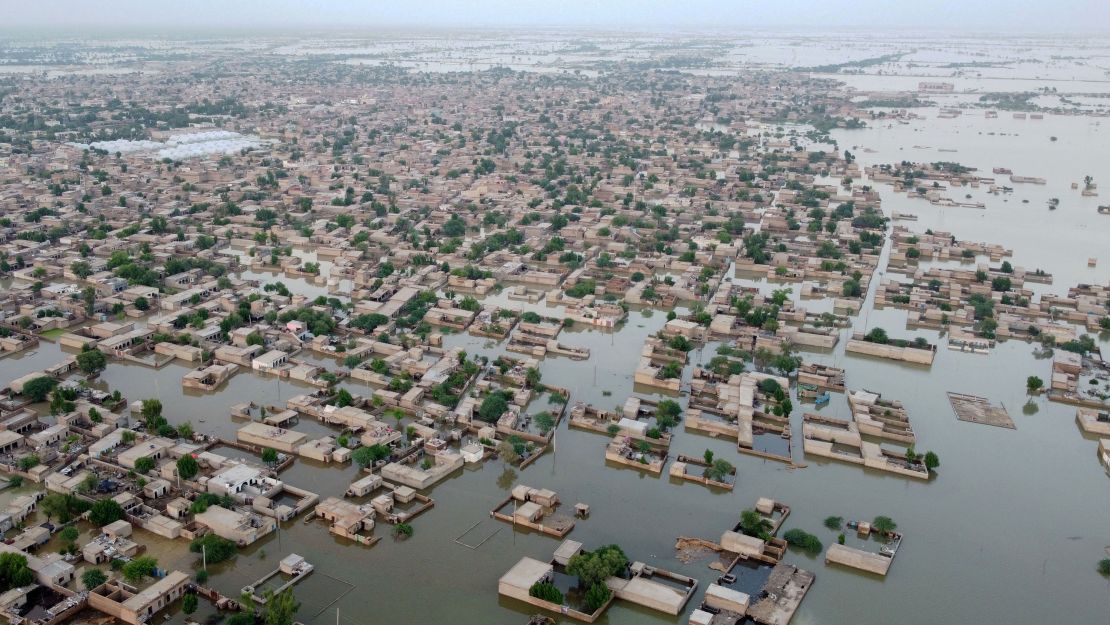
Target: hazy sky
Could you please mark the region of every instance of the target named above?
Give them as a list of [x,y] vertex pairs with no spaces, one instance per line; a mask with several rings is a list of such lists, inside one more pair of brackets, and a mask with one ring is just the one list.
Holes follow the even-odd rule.
[[709,26],[736,29],[788,28],[793,27],[851,29],[890,28],[986,32],[1001,34],[1020,32],[1098,33],[1110,31],[1110,0],[407,0],[0,0],[1,28],[11,31],[29,27],[96,28],[156,26],[160,29],[272,27],[433,27],[586,26],[604,29],[665,29]]

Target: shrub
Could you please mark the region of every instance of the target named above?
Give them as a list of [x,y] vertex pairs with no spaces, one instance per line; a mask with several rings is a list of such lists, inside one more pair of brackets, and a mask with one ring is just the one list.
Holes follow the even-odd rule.
[[533,584],[529,590],[529,595],[542,600],[561,605],[563,602],[563,594],[551,583],[542,581]]
[[233,557],[237,554],[237,545],[232,541],[224,538],[212,533],[209,533],[200,538],[193,540],[190,544],[189,549],[191,553],[201,554],[203,550],[206,559],[209,564],[213,564],[225,561]]
[[101,570],[97,568],[88,568],[82,574],[82,583],[85,589],[90,589],[98,587],[107,581],[107,575]]
[[821,541],[815,536],[803,530],[795,528],[785,532],[783,538],[792,546],[794,546],[812,555],[820,552],[823,548]]
[[825,527],[831,530],[836,531],[840,529],[843,522],[843,518],[839,516],[828,516],[824,521]]
[[179,476],[183,479],[190,480],[198,474],[200,469],[199,463],[197,461],[192,455],[186,454],[177,460],[176,464]]
[[897,526],[896,522],[888,516],[876,516],[872,522],[872,528],[877,531],[884,534],[892,532],[896,530]]
[[705,471],[705,477],[713,481],[722,482],[733,472],[734,468],[727,460],[719,459],[713,462]]
[[139,582],[144,577],[153,575],[157,568],[157,559],[147,556],[143,556],[134,559],[122,566],[121,571],[125,579],[132,584]]
[[502,393],[495,392],[488,395],[483,401],[478,410],[478,418],[487,423],[495,423],[503,413],[508,410],[508,402]]
[[155,460],[151,457],[145,456],[136,460],[134,468],[137,473],[145,474],[154,469],[156,465]]
[[46,376],[41,376],[33,379],[24,384],[23,390],[23,394],[29,398],[33,402],[40,402],[44,401],[53,389],[58,385],[58,381],[53,378]]
[[614,544],[610,544],[599,548],[591,552],[583,552],[575,555],[567,562],[566,573],[578,577],[580,585],[590,588],[597,585],[604,587],[604,583],[607,578],[616,575],[624,570],[628,564],[628,560],[621,548]]
[[611,592],[607,586],[603,583],[596,583],[590,586],[585,595],[585,602],[588,613],[592,613],[604,606],[611,596]]
[[1110,576],[1110,559],[1101,559],[1098,564],[1098,570],[1102,575],[1106,576]]
[[196,594],[186,594],[182,599],[182,611],[186,614],[192,614],[197,610],[198,604],[198,599]]

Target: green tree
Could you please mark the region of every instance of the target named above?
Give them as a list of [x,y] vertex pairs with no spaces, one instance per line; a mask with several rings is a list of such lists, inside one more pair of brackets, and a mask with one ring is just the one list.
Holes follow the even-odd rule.
[[140,556],[123,565],[121,571],[126,581],[133,584],[141,581],[143,577],[152,576],[157,568],[157,561],[154,557],[146,556]]
[[408,538],[412,536],[414,532],[413,528],[410,524],[401,522],[394,525],[392,532],[393,536],[399,538]]
[[89,520],[92,524],[98,527],[103,527],[124,518],[125,513],[120,504],[110,499],[102,499],[95,502],[90,509]]
[[193,593],[188,593],[182,599],[182,612],[187,615],[194,613],[198,607],[198,600],[197,595]]
[[657,426],[662,430],[666,431],[675,426],[682,411],[680,404],[670,399],[666,399],[659,402],[656,408],[655,417]]
[[897,527],[897,525],[893,519],[887,516],[876,516],[872,522],[872,528],[882,534],[888,534],[895,531]]
[[591,552],[581,552],[570,558],[566,568],[567,573],[578,577],[580,586],[588,588],[598,584],[603,585],[606,579],[623,572],[628,565],[627,557],[619,546],[611,544],[599,548]]
[[146,474],[157,466],[154,458],[147,456],[138,458],[135,462],[134,468],[137,473],[142,474]]
[[352,394],[344,388],[340,388],[336,394],[335,405],[340,408],[352,405],[354,401]]
[[275,449],[269,448],[264,448],[261,453],[261,458],[264,463],[268,464],[272,464],[276,463],[278,459],[278,455]]
[[784,532],[783,537],[790,545],[798,548],[812,555],[820,552],[823,548],[821,541],[815,536],[800,529],[795,528]]
[[157,399],[144,399],[141,403],[141,415],[145,422],[162,416],[162,411],[163,407],[161,401]]
[[536,425],[540,430],[541,434],[546,435],[555,425],[555,420],[550,412],[544,411],[535,415],[534,418]]
[[561,605],[564,600],[563,594],[554,585],[549,582],[537,582],[529,588],[529,595],[542,600]]
[[839,516],[828,516],[824,521],[825,527],[829,529],[834,531],[838,531],[841,527],[843,522],[843,518]]
[[501,415],[508,410],[508,403],[504,395],[500,392],[492,392],[483,401],[478,410],[478,418],[487,423],[495,423]]
[[178,474],[183,480],[189,480],[196,476],[200,470],[199,462],[190,454],[186,454],[178,459],[176,463]]
[[939,457],[936,453],[932,451],[928,451],[924,457],[924,463],[927,469],[931,472],[938,468],[940,465]]
[[84,588],[90,590],[104,584],[108,579],[106,574],[99,568],[88,568],[83,572],[81,577]]
[[50,519],[54,519],[63,524],[69,522],[90,509],[90,504],[72,494],[51,493],[45,496],[40,504],[40,510]]
[[293,625],[296,613],[301,605],[296,601],[291,588],[275,595],[273,590],[268,589],[263,596],[266,600],[265,604],[264,625]]
[[592,613],[598,610],[608,602],[612,593],[610,589],[603,583],[596,583],[589,587],[585,595],[585,603],[588,612]]
[[81,372],[88,376],[95,376],[105,369],[107,365],[107,358],[102,352],[94,348],[88,348],[79,353],[76,358],[77,364]]
[[1098,564],[1098,569],[1099,573],[1105,576],[1110,576],[1110,559],[1101,559]]
[[237,553],[237,547],[234,542],[213,533],[209,533],[192,541],[189,547],[190,552],[197,554],[203,554],[208,564],[213,564],[225,561],[234,557]]
[[709,467],[705,469],[705,477],[711,480],[719,482],[724,482],[727,477],[731,475],[734,469],[733,465],[724,459],[717,459]]
[[45,401],[47,397],[58,384],[57,380],[51,377],[45,376],[41,376],[32,379],[23,385],[23,394],[33,402],[40,402]]
[[389,457],[391,453],[390,449],[386,446],[381,444],[377,444],[369,446],[361,447],[352,452],[352,459],[361,467],[371,466],[379,461]]
[[739,526],[741,533],[766,540],[770,539],[770,533],[773,528],[773,523],[757,511],[752,509],[742,510]]
[[30,585],[34,583],[35,575],[29,567],[26,557],[22,554],[11,552],[0,553],[0,592],[5,592],[12,589]]
[[1027,392],[1031,393],[1035,393],[1039,391],[1043,386],[1043,380],[1037,376],[1028,376],[1026,385],[1027,387]]

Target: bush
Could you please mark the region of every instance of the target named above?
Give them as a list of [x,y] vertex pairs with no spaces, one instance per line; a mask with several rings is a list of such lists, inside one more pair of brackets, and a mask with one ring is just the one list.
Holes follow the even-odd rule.
[[564,599],[562,593],[552,584],[548,582],[537,582],[530,587],[529,592],[529,596],[561,605]]
[[1106,576],[1110,576],[1110,559],[1101,559],[1098,564],[1098,570],[1102,575]]
[[585,601],[587,612],[592,613],[604,606],[611,596],[611,592],[603,582],[591,585],[585,595]]
[[225,561],[234,557],[237,553],[237,547],[235,543],[229,540],[212,533],[209,533],[200,538],[193,540],[190,544],[189,548],[190,552],[198,554],[204,553],[207,563],[213,564]]
[[823,548],[821,541],[815,536],[803,530],[795,528],[785,532],[783,538],[792,546],[794,546],[812,555],[820,552]]
[[97,568],[89,568],[84,571],[81,578],[84,589],[91,589],[101,585],[107,581],[107,575],[101,570]]
[[46,376],[41,376],[33,379],[24,384],[23,389],[23,394],[29,398],[32,402],[40,402],[45,401],[50,392],[58,385],[58,381],[53,378]]
[[1028,376],[1026,386],[1029,393],[1034,393],[1040,390],[1043,386],[1043,380],[1037,376]]
[[926,467],[929,471],[933,471],[940,466],[940,463],[938,455],[934,451],[930,451],[925,454],[924,463]]
[[371,466],[378,461],[389,457],[391,453],[387,446],[379,444],[375,444],[367,447],[362,447],[356,450],[352,454],[352,459],[362,467]]
[[478,410],[478,418],[487,423],[495,423],[502,414],[508,410],[508,402],[502,393],[498,392],[494,392],[487,396],[483,401]]
[[607,578],[621,573],[628,566],[628,560],[623,551],[618,545],[611,544],[599,548],[591,552],[582,552],[569,559],[566,569],[566,573],[578,577],[580,584],[589,588],[599,584],[604,588],[604,583]]
[[185,480],[190,480],[198,474],[200,469],[199,463],[197,461],[192,455],[186,454],[177,460],[176,464],[179,476]]
[[727,460],[719,459],[713,462],[705,471],[705,477],[713,481],[722,482],[733,472],[734,468]]
[[145,474],[154,469],[156,465],[155,460],[147,455],[136,460],[134,468],[137,473]]
[[877,531],[884,534],[892,532],[896,530],[897,526],[896,522],[888,516],[876,516],[872,522],[872,528]]
[[843,518],[839,516],[828,516],[824,521],[825,527],[831,530],[836,531],[840,529],[843,522]]
[[124,577],[128,582],[133,584],[141,581],[143,577],[152,576],[157,568],[157,559],[147,556],[143,556],[134,559],[122,566],[121,571]]
[[192,614],[197,610],[198,604],[198,599],[196,594],[186,594],[182,599],[182,611],[186,614]]
[[26,557],[21,554],[8,552],[0,554],[0,592],[5,592],[11,589],[29,585],[34,583],[35,575],[28,566]]

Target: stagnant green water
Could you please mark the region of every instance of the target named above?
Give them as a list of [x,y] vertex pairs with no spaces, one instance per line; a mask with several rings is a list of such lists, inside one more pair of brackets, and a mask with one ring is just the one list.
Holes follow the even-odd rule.
[[[737,466],[736,489],[729,494],[605,465],[605,436],[560,427],[554,451],[521,472],[496,460],[462,471],[429,491],[437,506],[414,521],[415,536],[396,543],[380,525],[381,543],[369,549],[330,536],[323,524],[292,522],[226,564],[212,567],[212,585],[231,595],[268,571],[288,552],[301,553],[317,570],[296,588],[302,622],[324,624],[443,623],[520,625],[533,610],[497,597],[496,580],[523,555],[547,559],[559,541],[487,519],[489,510],[517,483],[557,490],[565,503],[588,502],[592,513],[568,536],[589,546],[618,542],[631,558],[697,577],[702,583],[690,609],[716,574],[699,561],[686,565],[673,558],[676,536],[719,537],[759,496],[771,497],[793,508],[785,528],[800,527],[818,535],[827,546],[836,539],[820,522],[828,515],[867,519],[883,513],[894,518],[906,537],[888,576],[882,579],[824,565],[822,560],[791,552],[787,560],[816,573],[816,581],[793,623],[1102,623],[1110,612],[1107,581],[1094,570],[1110,539],[1110,482],[1095,458],[1096,441],[1081,436],[1072,408],[1039,400],[1028,406],[1023,383],[1028,374],[1048,378],[1050,361],[1034,359],[1031,346],[1011,340],[984,356],[940,350],[931,369],[843,355],[842,346],[827,354],[803,353],[806,359],[846,367],[848,388],[866,388],[905,403],[918,438],[917,451],[936,450],[943,462],[935,479],[922,483],[794,454],[808,468],[789,470],[784,465],[738,454],[733,444],[677,430],[670,453],[700,455],[707,447]],[[1038,123],[964,118],[836,133],[840,149],[851,148],[862,163],[953,160],[985,170],[997,165],[1050,180],[1046,187],[1020,187],[1009,199],[969,190],[988,210],[935,207],[883,191],[885,210],[919,214],[911,230],[948,230],[961,239],[984,240],[1015,248],[1014,265],[1043,268],[1057,275],[1055,284],[1037,290],[1063,293],[1077,281],[1105,283],[1110,275],[1110,219],[1095,214],[1096,198],[1081,198],[1066,186],[1086,174],[1110,181],[1104,129],[1082,118],[1048,118]],[[240,372],[215,394],[184,393],[179,384],[186,369],[174,363],[158,371],[114,362],[101,379],[131,399],[159,396],[171,423],[191,421],[198,430],[232,438],[238,425],[227,416],[230,405],[247,401],[279,403],[308,388]],[[664,314],[635,311],[617,332],[569,331],[559,340],[593,350],[588,362],[549,358],[540,366],[545,382],[571,389],[573,399],[608,408],[621,404],[634,389],[631,376],[643,339],[664,324]],[[1014,431],[956,421],[944,392],[974,393],[1005,404],[1018,426]],[[297,461],[281,479],[326,495],[340,495],[356,475],[356,468]],[[905,330],[903,312],[868,308],[854,321],[858,330],[881,325],[896,336],[941,340],[937,332]],[[58,362],[63,352],[44,341],[35,352],[0,360],[0,380]],[[173,543],[138,533],[164,566],[191,570],[199,564],[181,542]],[[617,602],[599,622],[617,625],[686,622]],[[491,357],[502,352],[502,346],[467,335],[453,335],[445,343]],[[836,394],[820,414],[848,417],[846,399]],[[312,435],[331,431],[307,418],[296,428]],[[794,434],[799,443],[801,413],[814,408],[795,401]],[[692,355],[703,362],[713,356],[713,343]],[[1062,197],[1061,210],[1048,212],[1047,197]],[[291,288],[316,294],[301,281],[284,279]],[[469,529],[461,541],[472,545],[493,534],[478,550],[454,542]],[[1086,258],[1101,255],[1101,268],[1087,268]],[[809,310],[826,311],[827,303],[806,301]],[[544,306],[523,304],[523,308],[558,314]],[[501,295],[488,299],[519,309]],[[936,147],[959,150],[937,154]]]

